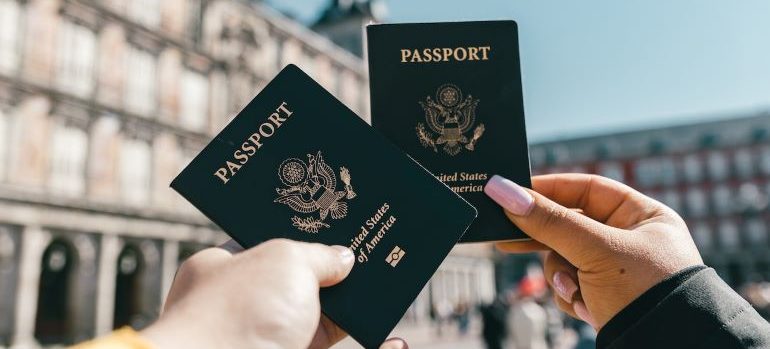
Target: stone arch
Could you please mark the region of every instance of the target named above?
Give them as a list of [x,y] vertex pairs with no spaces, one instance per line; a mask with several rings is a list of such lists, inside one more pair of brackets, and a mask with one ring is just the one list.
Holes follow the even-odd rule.
[[115,292],[113,319],[113,328],[128,326],[138,330],[147,326],[157,317],[161,298],[161,278],[160,269],[161,256],[157,241],[150,240],[142,240],[126,239],[116,261]]
[[143,282],[142,277],[145,270],[146,266],[142,252],[135,244],[126,244],[121,251],[117,260],[115,288],[115,301],[113,319],[113,328],[119,328],[125,326],[134,326],[136,321],[141,321],[142,311],[142,296],[141,291]]
[[78,257],[74,246],[64,238],[55,238],[47,246],[42,255],[34,335],[38,342],[43,345],[52,344],[69,344],[74,342],[74,312],[70,308],[73,303],[72,299],[74,295],[76,279],[75,275],[78,264]]

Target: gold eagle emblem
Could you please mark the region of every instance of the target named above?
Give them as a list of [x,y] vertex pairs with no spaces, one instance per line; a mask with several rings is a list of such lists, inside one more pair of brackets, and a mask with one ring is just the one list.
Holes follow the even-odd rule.
[[344,167],[340,167],[340,178],[344,185],[344,190],[337,190],[338,183],[336,175],[332,168],[325,162],[322,154],[319,150],[316,155],[307,154],[307,162],[297,158],[290,158],[283,161],[278,168],[278,176],[284,187],[276,188],[278,196],[273,202],[284,204],[300,214],[310,214],[318,211],[318,216],[313,215],[303,217],[293,216],[291,220],[294,226],[299,230],[311,233],[318,233],[319,229],[331,227],[326,221],[327,217],[337,220],[345,217],[348,212],[348,205],[344,200],[349,200],[356,197],[351,184],[351,178],[349,170]]
[[[469,151],[473,151],[476,144],[485,131],[484,124],[479,124],[475,129],[470,139],[466,135],[473,127],[476,120],[476,110],[479,100],[469,95],[464,98],[461,89],[452,84],[444,84],[437,89],[435,102],[429,95],[425,100],[419,102],[425,113],[425,124],[419,122],[416,128],[418,138],[423,146],[438,151],[437,146],[442,144],[444,152],[452,156],[459,154],[463,147]],[[432,134],[424,125],[427,124]],[[434,139],[435,133],[439,136]]]

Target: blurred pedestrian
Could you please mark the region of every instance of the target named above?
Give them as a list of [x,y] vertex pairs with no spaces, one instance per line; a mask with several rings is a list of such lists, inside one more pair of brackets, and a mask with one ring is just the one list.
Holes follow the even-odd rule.
[[480,309],[482,320],[482,336],[487,349],[502,349],[502,346],[506,333],[508,306],[507,302],[503,300],[503,295],[495,298],[491,303],[482,305]]
[[455,305],[453,317],[457,323],[459,336],[463,336],[467,334],[469,328],[470,316],[470,311],[467,301],[462,300]]
[[546,343],[547,315],[545,309],[535,300],[544,290],[544,282],[531,276],[526,276],[519,282],[518,292],[512,294],[511,307],[508,318],[509,332],[508,330],[507,348],[512,349],[549,349]]
[[451,322],[454,309],[450,301],[446,299],[442,299],[439,301],[433,307],[436,315],[437,333],[438,336],[444,336],[446,328]]
[[546,340],[549,348],[562,348],[565,337],[565,318],[563,314],[555,305],[551,299],[549,293],[545,293],[536,300],[542,306],[546,313]]

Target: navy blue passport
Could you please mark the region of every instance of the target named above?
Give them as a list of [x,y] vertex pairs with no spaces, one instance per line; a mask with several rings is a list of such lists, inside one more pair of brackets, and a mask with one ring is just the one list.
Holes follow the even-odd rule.
[[171,186],[243,246],[247,248],[273,238],[285,238],[302,241],[348,246],[356,255],[356,263],[349,277],[340,284],[320,291],[322,310],[327,316],[366,348],[376,348],[384,341],[429,279],[476,216],[474,208],[368,125],[296,66],[290,64],[250,102],[172,182]]
[[483,188],[489,178],[497,173],[530,188],[530,168],[524,116],[517,32],[515,21],[482,21],[472,22],[390,24],[367,26],[367,39],[370,82],[372,125],[378,130],[478,209],[478,217],[463,237],[463,242],[527,239],[526,235],[509,221],[501,208],[483,193]]

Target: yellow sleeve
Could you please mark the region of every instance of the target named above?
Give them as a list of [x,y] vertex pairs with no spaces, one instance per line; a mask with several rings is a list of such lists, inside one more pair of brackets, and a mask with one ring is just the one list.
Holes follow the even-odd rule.
[[138,333],[129,327],[124,327],[108,335],[86,342],[76,345],[69,349],[155,349],[152,345],[138,334]]

